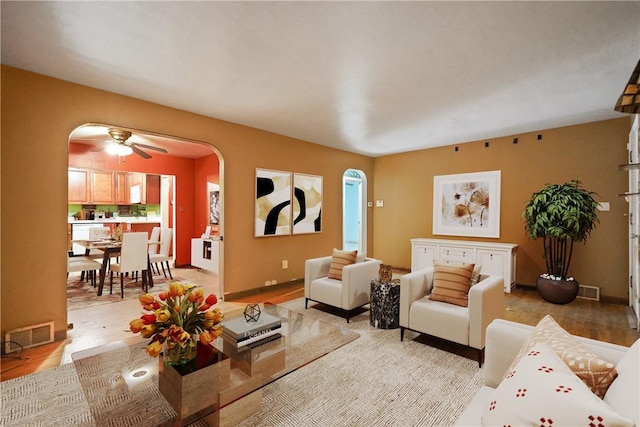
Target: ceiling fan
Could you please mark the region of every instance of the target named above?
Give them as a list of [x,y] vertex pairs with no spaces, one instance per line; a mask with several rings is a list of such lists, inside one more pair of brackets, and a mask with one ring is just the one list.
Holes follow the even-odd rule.
[[109,127],[108,132],[113,139],[103,146],[93,150],[94,152],[101,151],[106,149],[108,153],[121,156],[126,156],[135,153],[145,159],[150,159],[152,156],[138,147],[142,147],[148,150],[152,150],[164,153],[169,153],[166,149],[161,148],[134,142],[128,140],[132,135],[130,131],[122,130]]

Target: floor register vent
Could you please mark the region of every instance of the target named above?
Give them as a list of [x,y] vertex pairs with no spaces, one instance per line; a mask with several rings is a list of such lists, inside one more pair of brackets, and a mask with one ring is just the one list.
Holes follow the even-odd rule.
[[46,322],[8,331],[5,335],[5,353],[9,353],[20,350],[23,348],[28,348],[44,344],[50,343],[54,341],[54,321]]
[[599,287],[584,285],[579,285],[579,288],[577,298],[596,301],[600,301],[600,291]]

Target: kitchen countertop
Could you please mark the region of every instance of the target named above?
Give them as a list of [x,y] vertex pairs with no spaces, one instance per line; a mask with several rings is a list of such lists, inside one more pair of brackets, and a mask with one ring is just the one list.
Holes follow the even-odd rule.
[[69,219],[68,222],[70,224],[98,224],[121,223],[133,224],[138,223],[160,223],[160,218],[134,217],[116,217],[114,218],[103,219],[95,220],[79,220]]

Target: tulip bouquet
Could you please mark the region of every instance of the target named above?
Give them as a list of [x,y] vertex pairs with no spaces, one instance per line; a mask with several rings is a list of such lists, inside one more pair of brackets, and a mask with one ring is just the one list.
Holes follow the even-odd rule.
[[213,293],[205,299],[202,288],[189,284],[183,284],[179,282],[171,282],[168,290],[159,294],[157,298],[150,294],[140,295],[139,300],[146,313],[130,322],[130,330],[134,333],[140,333],[143,338],[152,338],[146,348],[146,352],[153,357],[157,357],[164,348],[164,357],[165,363],[172,364],[186,363],[195,358],[197,340],[206,345],[222,334],[222,327],[221,323],[223,316],[219,308],[210,308],[217,303],[217,298]]

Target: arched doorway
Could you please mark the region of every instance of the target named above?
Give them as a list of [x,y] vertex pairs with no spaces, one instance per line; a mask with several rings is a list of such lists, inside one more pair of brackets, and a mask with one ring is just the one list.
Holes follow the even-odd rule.
[[[86,212],[93,211],[93,220],[97,220],[98,212],[103,223],[106,215],[112,216],[131,215],[159,224],[164,228],[172,228],[174,237],[171,244],[174,267],[190,267],[192,259],[191,255],[192,239],[202,237],[206,230],[211,232],[211,240],[218,252],[214,256],[218,259],[215,283],[215,292],[221,299],[224,294],[224,247],[223,243],[224,223],[224,190],[223,159],[216,148],[204,142],[100,123],[87,123],[77,128],[70,134],[68,147],[70,175],[69,200],[70,228],[79,223],[70,218],[80,208]],[[105,192],[114,196],[110,199],[72,199],[71,169],[84,171],[88,188],[96,183],[94,177],[99,175],[114,188]],[[113,141],[113,128],[130,135],[124,143],[133,147],[128,155],[108,154],[107,149]],[[147,194],[145,186],[151,176],[157,181],[159,199],[147,202],[144,198]],[[212,222],[211,188],[216,190],[216,200],[215,225]],[[132,184],[142,174],[142,184]],[[135,226],[144,228],[144,223]]]
[[347,169],[343,175],[343,250],[358,250],[359,253],[366,255],[367,251],[367,195],[367,185],[366,176],[363,171],[352,169]]

